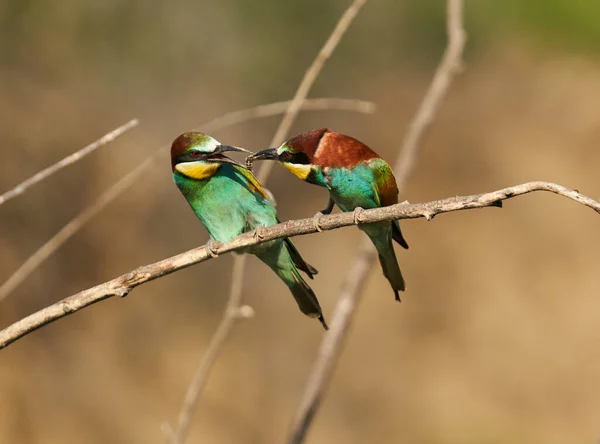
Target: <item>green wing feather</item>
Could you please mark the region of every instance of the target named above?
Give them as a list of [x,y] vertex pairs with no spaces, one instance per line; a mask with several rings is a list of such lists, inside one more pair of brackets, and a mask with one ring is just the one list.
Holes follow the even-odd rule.
[[[398,203],[398,190],[394,175],[389,164],[382,159],[373,159],[370,164],[374,179],[373,186],[374,198],[378,206],[388,206]],[[409,247],[401,232],[398,221],[392,221],[392,236],[394,240],[404,248],[408,249]]]
[[[318,270],[306,262],[304,260],[289,238],[282,239],[283,240],[295,266],[299,269],[303,271],[313,280],[313,275],[318,274]],[[266,199],[271,200],[271,198],[255,177],[252,172],[242,167],[234,166],[235,169],[246,178],[250,189],[259,193]],[[279,217],[276,222],[280,223]]]
[[[314,267],[306,262],[302,257],[292,242],[289,238],[284,238],[283,240],[290,255],[295,266],[306,273],[310,279],[313,279],[313,275],[318,274],[318,270]],[[276,222],[281,223],[278,217]]]
[[235,165],[234,167],[248,182],[248,186],[251,190],[256,192],[262,195],[266,199],[271,200],[268,194],[261,185],[251,171],[245,168]]
[[310,279],[313,279],[313,275],[318,274],[318,270],[314,267],[306,262],[304,260],[289,238],[285,238],[284,242],[296,267],[301,270],[305,272]]
[[378,157],[377,159],[373,159],[368,163],[373,174],[373,189],[376,202],[379,206],[387,206],[395,204],[398,202],[398,190],[395,178],[389,165],[386,161]]

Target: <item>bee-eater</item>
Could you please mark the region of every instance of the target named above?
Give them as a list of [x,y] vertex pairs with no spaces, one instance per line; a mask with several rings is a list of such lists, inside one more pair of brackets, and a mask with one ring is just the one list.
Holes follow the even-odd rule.
[[[176,138],[171,147],[171,165],[175,183],[186,199],[194,212],[206,228],[211,238],[207,246],[211,252],[212,241],[228,242],[242,233],[279,223],[274,203],[252,173],[241,164],[222,153],[234,151],[250,152],[241,148],[223,145],[213,138],[205,134],[197,132],[187,132]],[[299,273],[298,269],[303,270],[311,279],[318,271],[305,262],[289,239],[285,238],[267,242],[247,248],[243,252],[254,254],[274,271],[289,288],[301,311],[308,316],[318,318],[326,330],[327,328],[317,297]]]
[[[355,220],[361,210],[392,205],[398,203],[398,188],[390,165],[369,147],[356,139],[325,128],[303,133],[290,139],[277,148],[263,150],[249,157],[250,162],[263,159],[276,160],[302,180],[327,188],[330,194],[327,207],[315,215],[315,226],[319,231],[318,218],[323,214],[330,214],[335,204],[344,212],[355,211]],[[393,247],[392,239],[408,250],[408,245],[402,235],[398,221],[383,221],[378,223],[358,225],[370,238],[377,250],[382,269],[394,292],[396,301],[400,301],[399,291],[405,291],[405,282],[401,273]]]

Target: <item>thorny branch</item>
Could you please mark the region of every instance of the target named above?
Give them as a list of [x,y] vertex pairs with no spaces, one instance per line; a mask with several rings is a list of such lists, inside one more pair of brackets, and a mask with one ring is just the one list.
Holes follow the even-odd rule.
[[[332,324],[330,332],[322,338],[317,357],[312,368],[297,411],[293,420],[289,443],[300,444],[304,439],[319,405],[325,389],[332,375],[341,352],[348,329],[359,301],[363,285],[369,271],[376,260],[377,255],[372,245],[366,238],[362,243],[354,264],[350,267],[332,317]],[[466,34],[463,27],[463,0],[447,0],[447,27],[448,43],[431,83],[410,125],[394,170],[396,175],[398,188],[402,192],[410,173],[414,167],[423,136],[433,121],[454,77],[460,70],[462,63],[462,55],[466,40]]]
[[[116,296],[125,297],[137,286],[198,263],[212,259],[204,246],[202,246],[152,264],[143,266],[109,281],[75,294],[36,312],[20,320],[0,331],[0,349],[4,347],[43,326],[100,301]],[[423,218],[430,220],[439,214],[463,210],[488,207],[500,207],[503,200],[537,191],[551,192],[575,201],[595,211],[600,214],[600,203],[576,191],[553,183],[535,181],[481,194],[452,197],[440,200],[416,204],[403,203],[387,207],[365,210],[359,214],[358,223],[363,224],[389,220]],[[242,234],[230,242],[216,245],[215,251],[220,255],[276,239],[316,233],[312,217],[304,219],[294,220],[263,228],[259,234],[254,231]],[[355,214],[351,212],[323,216],[320,220],[320,228],[325,231],[355,225]]]

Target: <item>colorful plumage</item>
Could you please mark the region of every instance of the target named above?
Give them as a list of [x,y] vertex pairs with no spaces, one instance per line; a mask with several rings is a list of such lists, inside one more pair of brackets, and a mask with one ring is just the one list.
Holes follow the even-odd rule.
[[[171,164],[175,183],[186,199],[194,212],[206,228],[212,240],[227,243],[242,233],[254,230],[261,226],[267,226],[279,223],[274,204],[252,173],[241,164],[223,154],[228,151],[247,151],[240,148],[223,145],[205,133],[189,132],[181,135],[174,140],[171,149]],[[326,330],[327,327],[318,301],[314,293],[299,273],[298,269],[303,270],[311,279],[318,271],[305,262],[289,239],[285,238],[264,243],[247,248],[244,252],[253,254],[272,269],[289,288],[301,311],[308,316],[318,318]]]
[[[303,133],[283,143],[279,148],[264,150],[250,156],[251,160],[269,159],[278,161],[295,175],[305,181],[327,188],[330,193],[329,206],[316,215],[331,213],[335,204],[344,212],[354,211],[359,208],[368,209],[392,205],[398,203],[398,188],[391,168],[387,162],[365,144],[351,137],[324,128]],[[399,291],[405,291],[405,283],[393,248],[392,239],[405,248],[409,248],[401,233],[398,221],[385,221],[372,224],[359,225],[359,228],[367,234],[377,249],[382,270],[394,290],[395,298],[399,301]]]

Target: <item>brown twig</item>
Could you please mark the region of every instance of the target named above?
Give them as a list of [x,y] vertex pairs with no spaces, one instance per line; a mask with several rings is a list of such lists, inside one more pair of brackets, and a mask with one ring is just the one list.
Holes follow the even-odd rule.
[[[232,112],[212,120],[198,127],[198,129],[207,132],[213,132],[235,124],[242,123],[249,120],[277,115],[286,112],[292,102],[292,100],[284,101],[261,105],[243,110]],[[351,111],[365,113],[375,113],[376,105],[372,102],[353,99],[335,98],[311,98],[304,101],[299,109],[305,111],[330,110]]]
[[448,43],[441,60],[430,85],[415,115],[411,121],[398,158],[394,168],[399,190],[403,190],[409,176],[415,165],[417,154],[424,136],[432,123],[439,108],[448,91],[454,76],[459,73],[462,68],[462,56],[466,40],[466,34],[462,25],[463,7],[463,0],[448,0],[447,7],[447,29]]
[[[344,13],[329,37],[313,62],[307,70],[272,139],[270,146],[274,146],[283,143],[285,138],[304,103],[310,90],[326,61],[331,55],[339,43],[342,37],[366,0],[355,0]],[[178,429],[170,434],[170,444],[183,444],[188,433],[189,423],[189,417],[196,404],[200,391],[197,387],[199,384],[198,380],[207,381],[204,373],[199,371],[202,367],[207,373],[211,367],[204,362],[210,357],[211,365],[215,358],[207,352],[201,360],[195,376],[191,382],[186,395],[186,400],[180,411]],[[229,317],[230,311],[226,310],[215,334],[209,344],[209,350],[213,350],[215,342],[219,339],[219,344],[224,343],[224,339],[220,340],[220,331],[226,337],[234,324]],[[245,268],[242,257],[236,257],[232,277],[231,292],[229,302],[234,296],[234,288],[241,287],[244,277]],[[265,184],[272,170],[273,166],[271,162],[265,162],[258,173],[257,178],[261,184]],[[182,424],[181,418],[187,418]],[[241,297],[237,303],[241,305]],[[177,439],[180,435],[184,439]],[[196,397],[192,398],[195,392]],[[170,430],[170,426],[165,429]]]
[[140,123],[137,119],[133,119],[125,124],[113,130],[94,142],[77,151],[30,177],[12,189],[0,195],[0,205],[24,193],[29,188],[47,178],[58,171],[80,160],[99,148],[106,145],[135,127]]
[[[151,166],[155,163],[161,153],[167,151],[166,146],[161,148],[103,193],[35,252],[0,286],[0,302],[10,294],[36,270],[41,264],[84,226],[91,219],[122,193],[134,184],[139,177]],[[285,112],[292,101],[283,101],[259,106],[226,114],[203,124],[200,128],[207,132],[215,131],[225,127],[252,119],[271,116]],[[375,106],[372,102],[361,101],[349,99],[328,98],[308,99],[302,106],[302,110],[329,110],[336,109],[370,113],[374,112]]]
[[[114,296],[125,296],[137,286],[198,263],[209,260],[213,257],[202,246],[152,264],[143,266],[112,280],[75,294],[36,312],[12,324],[0,332],[0,349],[4,347],[43,326],[98,302]],[[361,211],[358,223],[363,224],[389,220],[424,218],[428,220],[439,214],[463,210],[490,207],[501,207],[501,201],[536,191],[545,191],[554,193],[572,200],[592,209],[600,214],[600,203],[576,191],[553,183],[536,181],[522,184],[482,194],[455,197],[424,203],[414,204],[402,203],[387,207]],[[263,228],[260,233],[252,232],[244,233],[228,243],[218,245],[214,251],[219,255],[245,248],[276,239],[316,233],[313,217],[304,219],[294,220]],[[356,224],[354,212],[324,215],[319,221],[321,230],[331,230]],[[336,315],[331,326],[333,331],[347,324],[342,316]],[[343,300],[337,303],[345,311],[349,304]],[[328,333],[326,337],[335,336]]]
[[[339,20],[331,34],[308,69],[305,73],[297,90],[282,120],[279,125],[271,142],[270,146],[275,146],[284,142],[285,138],[298,114],[299,111],[308,94],[325,63],[338,45],[343,36],[366,1],[367,0],[354,0]],[[266,183],[273,167],[274,162],[264,162],[257,176],[260,183]]]
[[[210,340],[209,345],[202,357],[189,386],[178,418],[177,429],[171,432],[169,439],[172,443],[184,443],[189,433],[191,418],[197,407],[197,401],[204,387],[220,351],[229,336],[229,332],[237,320],[251,318],[254,314],[253,309],[249,306],[241,304],[242,300],[242,280],[237,280],[231,288],[231,294],[227,302],[224,315],[217,329]],[[234,263],[232,274],[239,273],[239,269],[245,267],[245,262],[247,259],[247,255],[241,255]]]
[[[361,295],[363,284],[377,256],[372,244],[366,238],[362,243],[355,262],[350,268],[341,293],[333,313],[331,330],[322,339],[316,360],[312,368],[296,414],[293,420],[289,442],[295,444],[303,442],[324,392],[330,380],[340,355],[349,326],[352,321]],[[417,155],[423,136],[433,121],[454,77],[460,70],[462,63],[462,55],[466,40],[466,36],[462,22],[462,0],[447,0],[447,27],[448,43],[436,72],[419,108],[411,122],[395,167],[398,189],[402,191],[410,173],[414,167]]]

